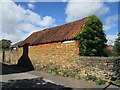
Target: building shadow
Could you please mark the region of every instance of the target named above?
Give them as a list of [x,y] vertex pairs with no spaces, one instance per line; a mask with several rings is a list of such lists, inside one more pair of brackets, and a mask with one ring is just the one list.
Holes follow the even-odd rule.
[[29,51],[28,48],[29,50],[28,45],[24,45],[23,48],[23,55],[19,58],[17,66],[18,64],[19,67],[23,67],[26,68],[30,70],[34,70],[34,68],[30,59],[28,55],[29,52],[27,51]]
[[[101,90],[108,90],[111,85],[118,87],[120,87],[120,85],[114,84],[116,83],[109,82],[109,84]],[[115,90],[117,90],[116,88]],[[119,90],[119,89],[118,88],[118,90]]]
[[32,71],[26,68],[19,67],[18,65],[10,65],[2,63],[0,63],[0,69],[1,67],[0,71],[1,69],[0,75],[12,74],[17,73],[23,73],[25,72]]
[[57,84],[46,81],[41,77],[39,78],[25,79],[11,80],[10,80],[7,82],[1,82],[2,89],[8,90],[9,88],[9,90],[12,89],[10,90],[15,89],[21,89],[19,90],[23,89],[27,89],[27,88],[36,90],[36,88],[42,88],[56,90],[57,89],[58,90],[64,88],[70,89],[72,88],[61,86],[62,85],[57,85]]
[[10,74],[19,73],[26,72],[34,70],[34,68],[30,59],[28,55],[28,50],[29,52],[28,47],[26,44],[23,48],[23,53],[21,57],[19,58],[18,63],[14,65],[10,65],[2,63],[0,63],[0,67],[2,71],[1,71],[0,75]]

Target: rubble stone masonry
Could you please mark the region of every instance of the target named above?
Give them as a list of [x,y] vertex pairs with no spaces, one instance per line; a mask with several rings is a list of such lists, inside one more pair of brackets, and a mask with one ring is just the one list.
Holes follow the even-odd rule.
[[[68,44],[60,43],[53,43],[51,44],[47,44],[35,46],[30,46],[29,49],[29,57],[31,61],[32,61],[35,68],[35,69],[40,70],[44,69],[44,68],[48,69],[49,67],[50,66],[55,65],[59,66],[58,65],[64,66],[62,65],[68,64],[66,63],[68,59],[74,56],[77,56],[79,52],[79,50],[76,44],[74,43],[66,43]],[[51,66],[50,68],[52,68]]]
[[[77,42],[71,43],[63,43],[59,42],[59,43],[46,44],[34,46],[29,46],[28,55],[32,63],[33,67],[37,70],[42,70],[48,72],[50,69],[55,68],[60,72],[75,73],[83,77],[87,75],[87,74],[95,76],[103,79],[108,80],[120,73],[120,57],[83,57],[78,55],[79,53],[79,49],[76,43]],[[12,62],[13,63],[17,63],[17,61],[22,55],[22,48],[20,48],[16,51],[11,51],[10,55],[10,59]]]

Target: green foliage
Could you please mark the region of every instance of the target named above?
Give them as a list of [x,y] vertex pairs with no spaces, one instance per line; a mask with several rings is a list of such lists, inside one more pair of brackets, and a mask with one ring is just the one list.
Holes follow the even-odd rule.
[[115,83],[120,84],[120,74],[114,82]]
[[59,75],[64,77],[68,77],[69,75],[65,72],[59,72]]
[[81,77],[80,75],[76,75],[75,77],[78,81],[79,79],[80,81]]
[[78,75],[74,73],[67,73],[63,72],[58,75],[60,75],[65,77],[69,77],[74,78],[78,80],[81,79],[80,75]]
[[4,63],[12,63],[9,61],[4,61]]
[[58,73],[59,76],[68,77],[66,72],[60,71]]
[[109,52],[111,52],[111,55],[108,56],[115,56],[113,57],[118,56],[118,53],[114,50]]
[[2,46],[1,49],[5,51],[6,50],[8,50],[12,42],[9,40],[4,39],[0,40],[0,45]]
[[89,17],[88,21],[86,21],[86,22],[82,29],[82,32],[78,32],[77,36],[76,37],[76,38],[79,43],[79,47],[81,57],[82,56],[106,56],[105,51],[105,49],[107,45],[105,44],[107,41],[106,36],[104,32],[102,27],[102,23],[99,18],[98,18],[94,15],[93,15]]
[[85,78],[85,80],[89,80],[93,81],[98,85],[102,85],[106,83],[106,81],[101,79],[99,79],[96,77],[91,75],[87,75]]
[[118,56],[117,52],[113,49],[114,50],[110,50],[107,48],[106,47],[105,51],[107,55],[107,56],[114,57]]
[[85,80],[90,80],[94,81],[97,80],[97,77],[91,75],[87,75],[85,78]]
[[49,74],[50,73],[57,75],[58,73],[57,68],[53,68],[49,70]]
[[116,80],[115,83],[120,84],[120,80]]
[[76,73],[71,73],[60,71],[57,70],[57,68],[51,68],[53,69],[49,69],[49,73],[51,73],[55,75],[58,75],[64,77],[69,77],[74,78],[79,80],[80,78],[81,80],[80,75],[74,74]]
[[95,81],[97,85],[102,85],[106,83],[106,81],[104,80],[99,79]]
[[116,39],[114,47],[116,52],[117,52],[118,56],[120,56],[120,31],[118,34],[118,38]]
[[74,73],[68,73],[68,77],[75,78],[76,74]]

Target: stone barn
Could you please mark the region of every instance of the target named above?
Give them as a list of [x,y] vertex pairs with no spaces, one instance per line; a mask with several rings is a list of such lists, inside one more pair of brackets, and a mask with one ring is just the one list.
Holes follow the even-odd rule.
[[[88,19],[89,18],[83,18],[83,19],[66,24],[59,26],[51,28],[50,28],[36,32],[35,32],[32,34],[27,38],[19,45],[21,48],[27,45],[28,47],[28,55],[35,68],[41,68],[36,66],[41,66],[41,64],[50,63],[48,62],[55,63],[59,62],[59,64],[64,65],[65,63],[61,61],[67,60],[67,59],[77,55],[79,54],[79,48],[75,38],[75,36],[77,33],[82,31],[82,28],[85,23]],[[25,64],[24,64],[25,66],[27,65]]]
[[59,74],[63,75],[67,73],[73,73],[79,75],[83,77],[88,75],[92,75],[106,80],[113,78],[114,76],[118,76],[119,73],[120,75],[120,57],[84,57],[77,55],[80,53],[77,41],[76,40],[76,36],[78,32],[82,32],[82,29],[85,24],[89,19],[89,17],[87,17],[85,18],[59,26],[51,28],[50,28],[36,32],[35,32],[21,42],[20,42],[18,46],[14,46],[14,44],[12,48],[16,47],[18,48],[12,51],[11,50],[12,60],[11,60],[14,64],[14,62],[20,66],[25,67],[30,69],[41,70],[49,72],[51,70],[57,70]]

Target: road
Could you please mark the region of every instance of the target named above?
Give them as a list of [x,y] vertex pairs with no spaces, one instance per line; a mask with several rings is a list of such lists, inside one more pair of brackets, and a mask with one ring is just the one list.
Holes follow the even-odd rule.
[[2,65],[2,72],[0,76],[0,80],[2,88],[8,89],[11,88],[64,88],[63,86],[55,84],[55,83],[49,80],[37,75],[30,74],[28,70],[24,68],[20,68],[14,65],[7,65],[0,63],[0,68]]
[[[5,89],[12,88],[46,88],[59,89],[64,88],[75,89],[79,89],[80,87],[80,90],[93,90],[94,87],[94,90],[101,90],[109,84],[104,85],[100,85],[100,86],[95,84],[94,82],[82,80],[76,80],[72,78],[70,78],[62,77],[46,73],[38,71],[30,71],[24,68],[17,67],[16,65],[8,65],[0,63],[0,68],[2,65],[2,72],[3,72],[0,76],[0,80],[2,88],[7,88]],[[108,88],[112,88],[112,90],[120,90],[120,88],[115,86],[110,85]]]

